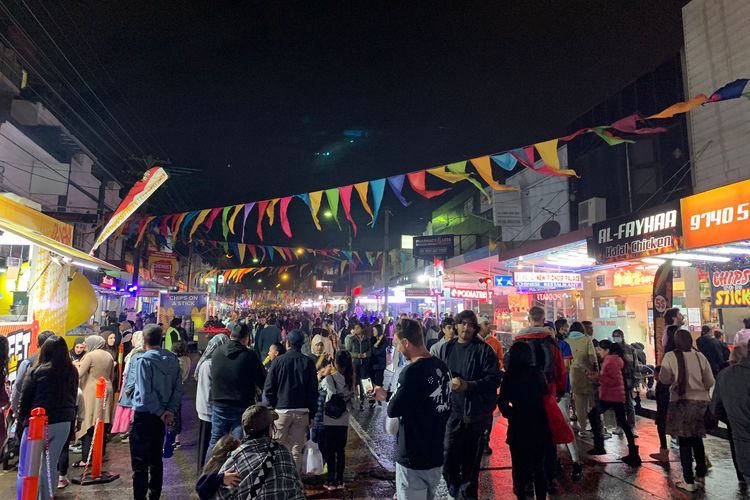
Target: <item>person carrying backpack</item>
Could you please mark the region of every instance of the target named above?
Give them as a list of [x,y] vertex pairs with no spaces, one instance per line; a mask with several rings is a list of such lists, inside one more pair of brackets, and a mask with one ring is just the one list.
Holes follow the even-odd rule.
[[343,477],[345,466],[345,450],[349,422],[351,402],[354,394],[354,369],[351,356],[348,351],[337,351],[335,361],[335,372],[325,377],[321,382],[321,388],[325,390],[326,396],[324,409],[325,445],[323,449],[326,455],[325,460],[328,465],[326,489],[330,491],[343,489]]
[[[543,373],[548,389],[546,393],[556,395],[559,400],[565,396],[567,388],[567,375],[564,359],[556,340],[553,335],[553,328],[545,327],[545,311],[540,307],[535,306],[530,308],[528,317],[530,326],[521,330],[514,339],[514,343],[521,342],[529,344],[532,352],[532,364]],[[566,444],[574,440],[567,419],[563,416],[564,427],[551,425],[552,437],[552,445],[545,450],[545,470],[547,474],[548,490],[551,494],[556,492],[553,473],[556,469],[557,455],[555,444]],[[558,415],[547,415],[551,422],[556,422],[560,420]],[[554,407],[546,407],[547,411],[561,412],[556,404]]]

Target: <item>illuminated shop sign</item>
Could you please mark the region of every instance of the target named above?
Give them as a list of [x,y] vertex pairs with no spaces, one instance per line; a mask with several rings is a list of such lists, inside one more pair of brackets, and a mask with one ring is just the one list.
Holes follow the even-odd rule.
[[599,223],[593,224],[593,238],[590,239],[588,247],[591,251],[594,258],[600,263],[608,263],[624,261],[673,252],[680,249],[682,234],[682,227],[679,202],[676,201],[656,208],[638,212]]
[[750,268],[741,268],[737,269],[733,269],[713,271],[710,277],[713,305],[716,307],[726,308],[745,307],[750,307]]
[[535,293],[533,298],[537,301],[541,302],[552,301],[554,302],[559,301],[563,301],[571,298],[573,294],[561,292],[544,292],[542,293]]
[[750,179],[687,197],[681,200],[683,232],[685,248],[690,249],[750,239],[750,200],[748,200],[748,190],[750,190]]
[[552,273],[530,272],[515,272],[514,279],[517,290],[521,292],[532,292],[536,291],[540,292],[552,290],[558,290],[581,289],[582,285],[581,275],[578,273]]
[[654,281],[654,274],[645,273],[635,270],[632,271],[628,270],[616,271],[613,274],[613,285],[615,288],[640,286],[647,285],[653,285]]
[[447,297],[459,299],[492,300],[492,291],[477,289],[455,288],[445,288],[444,291]]

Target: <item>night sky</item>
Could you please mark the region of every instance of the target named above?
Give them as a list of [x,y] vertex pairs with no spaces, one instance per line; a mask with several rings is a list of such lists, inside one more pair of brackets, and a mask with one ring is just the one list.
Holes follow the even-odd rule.
[[[125,172],[129,154],[167,155],[175,165],[200,170],[172,182],[172,199],[159,205],[177,211],[205,208],[306,192],[442,164],[562,135],[570,121],[679,50],[682,42],[680,7],[686,2],[656,1],[419,2],[244,2],[211,2],[25,1],[97,94],[135,139],[137,146],[124,138],[119,157],[88,136],[103,160],[117,172]],[[7,0],[6,4],[38,45],[65,73],[98,112],[104,115],[20,0]],[[272,243],[341,246],[346,236],[333,230],[317,236],[301,201],[290,208],[291,228],[301,237],[291,242],[279,232],[271,233]],[[398,210],[395,232],[423,231],[424,217],[447,196],[400,211],[389,192],[383,204]],[[358,242],[355,247],[377,248],[382,240],[380,232]],[[356,200],[353,210],[365,237],[367,217]],[[14,39],[27,51],[32,50],[16,32]],[[346,130],[365,131],[366,137],[345,135]],[[61,90],[77,108],[77,101],[62,84]],[[32,85],[42,86],[32,73]]]

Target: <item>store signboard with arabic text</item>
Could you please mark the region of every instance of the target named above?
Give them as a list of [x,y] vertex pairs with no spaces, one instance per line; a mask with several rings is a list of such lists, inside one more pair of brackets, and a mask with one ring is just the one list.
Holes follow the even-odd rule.
[[517,290],[522,293],[533,292],[539,292],[559,290],[582,289],[582,284],[581,275],[577,273],[529,272],[515,272],[514,277],[515,285]]
[[750,307],[750,267],[739,268],[712,271],[710,277],[712,296],[712,302],[714,307],[721,308],[729,308]]

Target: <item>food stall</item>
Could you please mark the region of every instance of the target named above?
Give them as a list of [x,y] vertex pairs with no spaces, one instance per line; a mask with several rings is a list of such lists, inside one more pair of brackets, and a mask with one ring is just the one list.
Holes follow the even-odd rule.
[[[13,379],[17,364],[36,350],[36,337],[39,332],[49,330],[64,336],[69,331],[87,321],[96,308],[96,295],[87,278],[79,270],[87,269],[118,270],[115,266],[87,254],[70,246],[73,239],[73,227],[43,214],[36,209],[33,203],[19,198],[13,199],[8,195],[0,195],[0,333],[8,338],[10,346],[10,356],[9,379]],[[65,338],[72,346],[73,338]]]

